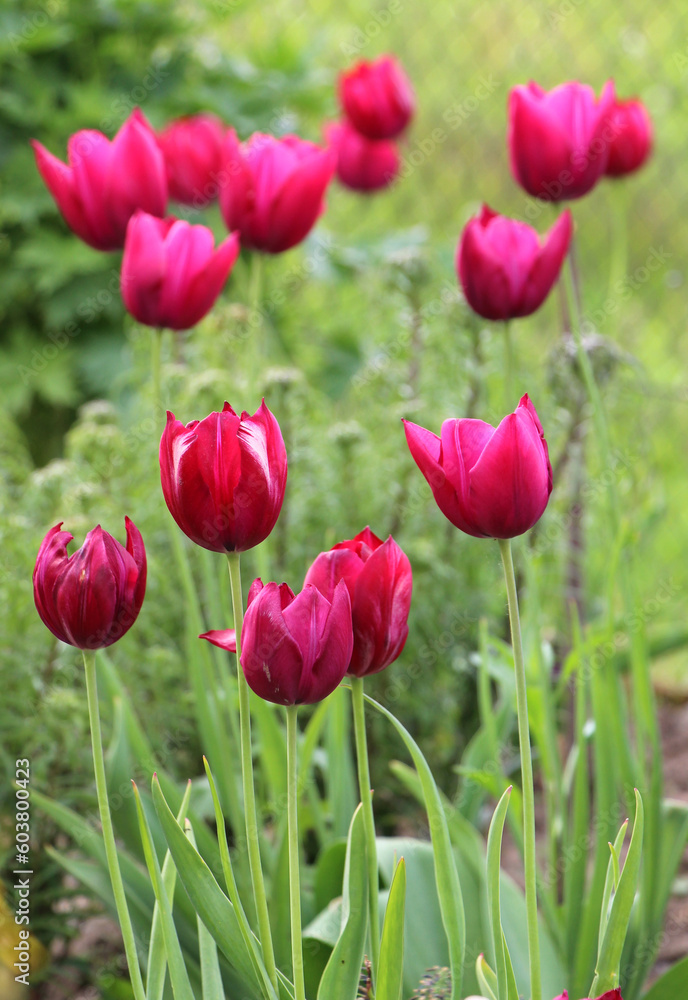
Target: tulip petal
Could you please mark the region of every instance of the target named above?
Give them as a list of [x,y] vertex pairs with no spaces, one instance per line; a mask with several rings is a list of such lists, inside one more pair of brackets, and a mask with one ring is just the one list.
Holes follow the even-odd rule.
[[513,316],[527,316],[536,311],[547,297],[558,277],[569,248],[573,230],[572,216],[570,210],[566,210],[546,235],[543,245],[533,263],[523,289],[519,306]]
[[[350,597],[344,581],[340,581],[335,590],[332,602],[328,610],[327,619],[320,639],[316,658],[311,670],[309,684],[305,685],[305,676],[299,691],[300,703],[313,704],[329,696],[341,682],[349,666],[353,649],[353,636]],[[307,588],[315,591],[319,600],[324,600],[315,588]]]
[[236,653],[236,629],[228,629],[224,630],[211,630],[198,636],[208,641],[214,645],[229,652]]
[[270,582],[265,586],[247,609],[242,632],[241,665],[249,685],[258,696],[278,704],[289,705],[297,703],[302,670],[302,653],[287,627],[283,616],[280,591],[276,583]]
[[352,605],[352,613],[354,633],[354,645],[351,663],[348,672],[360,677],[383,669],[399,657],[404,647],[408,634],[408,617],[410,609],[412,589],[412,575],[410,563],[404,552],[390,536],[364,563],[356,584]]
[[356,583],[364,565],[360,557],[352,550],[341,548],[336,548],[320,554],[311,565],[304,580],[304,587],[310,584],[316,587],[327,600],[331,602],[333,598],[335,589],[340,579],[345,582],[351,598],[353,600]]

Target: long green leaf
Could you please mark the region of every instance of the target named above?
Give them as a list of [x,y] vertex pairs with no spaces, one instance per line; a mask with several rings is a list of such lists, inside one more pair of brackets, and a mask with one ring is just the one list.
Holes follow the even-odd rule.
[[365,836],[361,806],[359,805],[354,813],[350,826],[344,877],[341,932],[323,974],[318,991],[318,1000],[356,1000],[364,954],[368,922],[367,898],[368,894],[368,885],[365,846]]
[[482,991],[489,1000],[497,1000],[497,991],[498,987],[496,975],[485,959],[484,955],[480,954],[476,961],[476,972],[479,984]]
[[[167,962],[160,909],[159,905],[156,899],[152,924],[147,967],[146,994],[147,1000],[162,1000],[166,978]],[[176,871],[169,850],[165,854],[162,869],[162,879],[164,888],[168,898],[173,906],[176,881]],[[192,784],[189,780],[177,818],[180,823],[185,820],[191,793]]]
[[636,814],[629,849],[614,898],[602,945],[598,955],[596,973],[589,995],[598,996],[618,985],[618,977],[623,947],[628,927],[637,886],[641,860],[643,836],[643,805],[641,795],[636,789]]
[[153,845],[147,820],[136,785],[132,782],[134,789],[138,818],[145,857],[158,906],[169,973],[175,1000],[195,1000],[189,979],[173,918],[171,905],[164,886],[159,862]]
[[[189,842],[168,806],[158,782],[154,776],[152,785],[153,801],[178,872],[194,908],[226,957],[240,977],[249,997],[257,997],[261,991],[251,955],[244,942],[233,906],[218,884],[214,876],[202,858]],[[275,1000],[274,991],[271,1000]]]
[[677,1000],[688,996],[688,956],[677,963],[655,982],[643,996],[643,1000]]
[[619,857],[624,843],[628,825],[628,818],[621,827],[614,844],[609,843],[610,851],[610,857],[602,901],[598,945],[598,951],[601,949],[609,917],[609,906],[613,892],[617,889],[620,878],[619,863]]
[[[216,943],[203,923],[201,918],[197,915],[197,923],[202,984],[202,994],[203,1000],[225,1000],[223,985]],[[195,850],[196,844],[193,828],[187,819],[185,826],[186,835]]]
[[495,960],[498,1000],[512,1000],[508,995],[507,962],[505,952],[505,945],[501,920],[500,881],[501,848],[504,827],[511,791],[510,786],[499,800],[490,824],[487,842],[487,872],[488,912],[491,926],[493,949]]
[[366,695],[367,701],[392,723],[403,740],[412,758],[421,781],[430,830],[435,863],[436,882],[443,923],[449,948],[452,983],[451,1000],[459,1000],[461,995],[465,949],[465,915],[460,884],[442,801],[431,771],[419,747],[405,728],[387,709]]
[[391,885],[384,920],[381,942],[379,970],[375,991],[376,1000],[400,1000],[403,979],[404,939],[404,926],[406,891],[406,868],[403,856],[399,861]]

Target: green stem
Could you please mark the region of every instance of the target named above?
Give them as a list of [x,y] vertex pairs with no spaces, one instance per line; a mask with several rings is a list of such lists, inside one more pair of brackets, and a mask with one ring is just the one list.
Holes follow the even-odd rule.
[[371,977],[374,985],[378,973],[380,948],[379,910],[378,889],[379,884],[376,840],[365,723],[364,692],[364,683],[362,678],[352,677],[351,682],[355,738],[360,796],[362,805],[368,870],[370,946],[371,960]]
[[154,415],[156,423],[164,412],[162,400],[161,365],[161,359],[162,343],[164,331],[163,328],[156,328],[151,331],[151,371]]
[[135,1000],[145,1000],[145,994],[137,952],[134,933],[119,865],[116,845],[108,799],[98,701],[96,666],[96,656],[94,650],[82,650],[84,663],[97,795],[107,862],[119,921]]
[[236,637],[236,650],[240,716],[240,733],[242,774],[248,854],[252,885],[258,919],[259,934],[266,970],[275,989],[279,993],[268,906],[261,862],[253,770],[249,689],[240,664],[241,646],[241,633],[243,622],[243,603],[240,570],[240,555],[236,552],[227,553]]
[[509,320],[505,320],[504,325],[504,343],[505,347],[504,356],[505,385],[506,405],[506,411],[508,412],[513,409],[513,382],[514,364],[513,343],[511,335],[511,324]]
[[303,956],[302,937],[299,855],[298,805],[297,724],[297,705],[286,706],[287,736],[288,811],[289,882],[290,886],[290,910],[293,977],[295,993],[295,1000],[305,1000],[304,963]]
[[528,715],[526,677],[522,643],[517,591],[510,539],[499,539],[499,545],[505,576],[515,671],[518,725],[521,761],[524,828],[524,859],[529,963],[532,1000],[542,1000],[537,894],[537,875],[533,772]]

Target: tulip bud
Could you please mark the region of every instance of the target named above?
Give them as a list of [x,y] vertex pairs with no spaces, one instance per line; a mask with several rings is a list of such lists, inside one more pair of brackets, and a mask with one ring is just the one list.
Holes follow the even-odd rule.
[[121,291],[126,309],[140,322],[150,326],[184,330],[193,327],[210,311],[222,289],[239,253],[239,234],[233,233],[215,249],[213,233],[206,227],[171,218],[159,219],[138,211],[131,219],[128,226],[121,271]]
[[223,173],[227,178],[220,191],[220,207],[227,227],[240,233],[242,246],[268,253],[280,253],[296,245],[306,237],[324,210],[324,195],[335,169],[335,153],[292,135],[281,138],[256,133],[242,146],[233,130],[229,130],[225,140],[223,155]]
[[361,60],[339,77],[339,96],[341,107],[351,125],[360,133],[369,139],[378,140],[395,138],[403,132],[411,120],[415,111],[415,98],[410,82],[398,62],[391,55],[384,55],[373,61]]
[[69,532],[61,530],[62,522],[49,531],[40,546],[33,575],[34,600],[42,621],[58,639],[83,650],[108,647],[124,635],[137,619],[144,598],[147,568],[145,549],[140,532],[127,516],[125,520],[127,539],[126,548],[98,525],[87,536],[81,548],[71,556],[67,556],[67,546],[74,538]]
[[429,484],[439,508],[456,527],[473,536],[505,539],[521,535],[537,522],[545,510],[552,488],[552,470],[542,427],[528,395],[523,395],[515,412],[505,417],[496,429],[484,421],[473,419],[450,419],[443,422],[441,437],[415,424],[404,420],[407,441],[413,458]]
[[[271,582],[264,587],[258,579],[252,586],[241,636],[241,665],[249,687],[262,699],[281,705],[313,704],[324,699],[334,691],[345,675],[351,656],[353,641],[350,598],[346,585],[342,580],[334,589],[331,600],[327,600],[315,586],[308,585],[296,596],[286,583],[278,584]],[[233,630],[207,632],[202,637],[221,648],[237,651]]]
[[128,221],[138,208],[159,218],[165,214],[168,195],[164,161],[153,131],[138,107],[124,123],[112,141],[99,131],[83,130],[72,135],[68,143],[68,166],[54,156],[37,141],[32,141],[38,169],[68,226],[86,243],[98,250],[109,251],[123,248]]
[[542,240],[534,229],[526,224],[497,214],[484,204],[480,215],[469,220],[462,234],[457,252],[456,265],[463,291],[471,308],[482,317],[492,320],[507,320],[532,314],[541,306],[557,279],[567,253],[572,233],[572,220],[570,211],[565,211]]
[[348,673],[360,677],[381,671],[400,656],[408,635],[408,620],[412,590],[412,572],[408,557],[390,535],[384,543],[367,527],[354,538],[341,542],[328,551],[320,553],[307,572],[304,585],[313,584],[330,602],[340,581],[346,584],[351,600],[354,642]]
[[611,139],[610,116],[614,100],[613,81],[607,82],[598,101],[591,87],[573,81],[562,84],[547,93],[534,82],[513,88],[509,95],[508,115],[509,119],[508,143],[513,176],[526,192],[541,199],[555,202],[581,197],[593,188],[607,167]]
[[361,192],[369,192],[387,187],[396,179],[400,168],[400,157],[395,143],[390,140],[369,140],[346,122],[329,123],[325,130],[327,143],[337,156],[337,177],[341,184],[353,190]]
[[220,413],[214,412],[201,421],[192,421],[185,426],[169,412],[160,445],[160,461],[162,488],[166,504],[179,527],[194,543],[216,552],[245,551],[257,545],[270,534],[279,516],[285,492],[287,473],[287,455],[278,422],[263,401],[253,417],[244,411],[239,418],[227,402]]
[[612,108],[611,119],[612,138],[610,144],[606,175],[614,177],[622,176],[637,170],[645,163],[651,153],[653,137],[652,123],[645,107],[640,100],[633,99],[625,101],[617,101]]
[[223,144],[227,128],[218,118],[209,114],[198,114],[171,121],[158,135],[157,140],[164,157],[170,197],[175,201],[198,208],[204,207],[218,197]]

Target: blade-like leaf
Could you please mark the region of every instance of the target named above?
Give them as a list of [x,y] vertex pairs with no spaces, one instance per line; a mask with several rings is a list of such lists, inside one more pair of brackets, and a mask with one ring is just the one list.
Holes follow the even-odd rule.
[[400,1000],[403,978],[404,938],[404,923],[406,888],[406,867],[403,856],[399,861],[391,884],[382,932],[379,967],[375,993],[376,1000]]
[[169,974],[175,1000],[195,1000],[189,979],[173,918],[171,904],[164,887],[159,862],[153,845],[147,820],[136,785],[132,782],[134,789],[135,798],[144,853],[155,895],[161,924]]
[[[197,916],[197,923],[202,983],[202,1000],[225,1000],[216,942],[214,940],[203,923],[201,918]],[[186,820],[185,825],[185,832],[192,846],[196,849],[196,843],[192,825]]]
[[624,942],[626,935],[637,886],[641,859],[643,836],[643,804],[640,794],[636,789],[636,814],[629,848],[617,890],[614,896],[607,926],[597,960],[596,973],[589,995],[598,996],[618,985],[618,976]]
[[493,950],[495,958],[498,1000],[514,1000],[509,994],[509,985],[507,975],[507,962],[501,918],[500,880],[501,847],[505,820],[512,788],[508,788],[501,797],[493,815],[488,832],[486,869],[487,873],[488,911],[491,926]]
[[368,889],[367,869],[365,849],[365,836],[361,806],[359,805],[354,813],[350,826],[344,879],[341,932],[323,974],[318,991],[318,1000],[356,1000],[363,960],[368,922],[368,911],[367,907]]
[[405,728],[387,709],[366,695],[367,702],[391,722],[405,743],[420,777],[430,829],[434,856],[437,888],[442,917],[449,948],[452,983],[451,1000],[458,1000],[461,995],[465,946],[465,917],[461,889],[442,801],[431,771],[419,747]]
[[629,822],[627,818],[621,827],[614,844],[609,843],[610,857],[602,900],[598,946],[598,953],[601,948],[609,917],[609,906],[613,893],[617,890],[620,878],[619,857],[624,842]]

